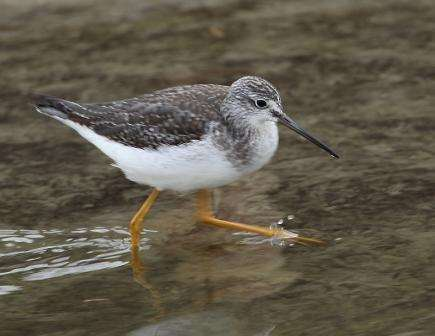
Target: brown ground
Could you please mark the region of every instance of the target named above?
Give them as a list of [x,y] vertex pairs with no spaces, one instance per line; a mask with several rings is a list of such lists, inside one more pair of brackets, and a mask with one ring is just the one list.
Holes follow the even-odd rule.
[[[151,280],[162,294],[167,316],[156,318],[147,292],[133,286],[128,267],[38,282],[24,282],[21,277],[3,277],[5,284],[16,284],[26,289],[0,297],[1,328],[8,335],[118,335],[176,318],[217,326],[230,325],[227,335],[247,335],[276,326],[270,335],[435,335],[435,246],[434,242],[435,150],[435,2],[427,0],[397,1],[296,0],[292,1],[146,1],[0,0],[0,229],[36,229],[127,226],[129,218],[145,195],[146,189],[126,181],[104,156],[70,130],[34,112],[28,102],[29,92],[41,92],[81,101],[102,101],[133,96],[155,89],[179,84],[206,82],[227,84],[244,74],[262,75],[280,88],[287,111],[306,128],[323,139],[341,154],[342,160],[331,160],[320,149],[298,140],[294,134],[282,129],[280,150],[270,165],[251,177],[223,189],[220,216],[264,225],[288,213],[295,214],[294,226],[315,230],[318,236],[343,240],[322,250],[284,249],[236,245],[230,234],[194,227],[190,196],[163,195],[147,225],[160,231],[150,249]],[[2,249],[10,251],[0,243],[0,271],[27,265],[25,260],[1,258]],[[89,294],[109,297],[111,303],[82,308],[81,302]],[[220,315],[230,310],[230,322]]]

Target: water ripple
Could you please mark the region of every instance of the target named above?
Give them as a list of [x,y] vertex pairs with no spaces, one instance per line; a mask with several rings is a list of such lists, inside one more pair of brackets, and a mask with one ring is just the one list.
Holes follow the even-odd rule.
[[[119,227],[110,228],[102,227],[78,228],[70,231],[54,229],[48,230],[18,230],[4,229],[0,230],[0,279],[8,280],[14,284],[18,281],[36,281],[71,275],[120,267],[128,263],[128,255],[130,251],[130,236],[127,230]],[[20,289],[19,285],[0,286],[0,294],[7,294]],[[141,250],[149,248],[148,240],[143,234]]]

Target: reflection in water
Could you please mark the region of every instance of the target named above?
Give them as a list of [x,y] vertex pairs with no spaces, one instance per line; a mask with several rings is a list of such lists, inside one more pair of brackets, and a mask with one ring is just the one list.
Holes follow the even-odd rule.
[[12,292],[20,290],[20,287],[12,285],[4,285],[0,286],[0,295],[4,295]]
[[[282,249],[270,246],[271,241],[261,241],[261,237],[232,234],[226,231],[199,226],[182,234],[171,235],[167,240],[144,229],[140,248],[131,249],[129,232],[120,227],[99,227],[77,228],[70,230],[0,230],[0,295],[26,295],[29,301],[28,291],[44,289],[50,291],[49,297],[63,294],[69,288],[80,286],[81,291],[69,296],[68,306],[81,308],[83,304],[122,311],[123,304],[117,305],[117,293],[142,309],[132,310],[129,314],[142,316],[143,322],[137,324],[131,334],[136,335],[230,335],[246,334],[253,335],[271,335],[275,323],[271,320],[257,321],[256,325],[246,324],[233,315],[239,304],[277,293],[297,279],[300,275],[283,266]],[[52,315],[58,310],[51,303],[45,304],[42,296],[36,302],[40,310],[49,310]],[[150,233],[153,240],[153,250],[149,243]],[[130,260],[131,272],[125,272]],[[112,281],[107,281],[107,276],[113,276]],[[107,270],[118,268],[114,273]],[[111,290],[105,290],[109,284]],[[210,327],[215,331],[206,331]],[[132,285],[134,280],[138,285]],[[37,281],[41,283],[30,284]]]
[[[221,309],[217,309],[210,311],[188,314],[164,320],[154,324],[139,328],[128,334],[128,336],[205,336],[220,336],[224,335],[229,336],[237,336],[241,334],[239,329],[240,321],[236,316],[228,313]],[[275,326],[265,328],[262,328],[258,331],[253,331],[248,334],[252,336],[271,336]]]
[[132,249],[131,262],[134,278],[145,290],[139,298],[152,305],[153,317],[132,331],[129,335],[240,335],[272,335],[275,323],[272,319],[262,318],[251,324],[237,316],[239,306],[256,299],[277,294],[284,288],[298,279],[299,274],[284,266],[285,260],[282,256],[283,249],[272,247],[268,244],[237,245],[240,235],[232,235],[222,230],[215,230],[201,226],[188,233],[171,237],[170,243],[153,245],[152,253],[142,253],[137,249]]
[[[145,288],[151,297],[153,307],[157,314],[143,326],[136,329],[127,335],[132,336],[184,336],[223,335],[234,336],[247,333],[254,336],[270,336],[276,326],[261,322],[257,325],[246,325],[244,320],[237,317],[231,309],[220,309],[218,304],[230,298],[234,301],[273,293],[281,287],[275,285],[282,281],[287,283],[292,280],[292,273],[287,271],[279,281],[269,279],[266,272],[276,267],[262,263],[262,257],[252,257],[259,262],[258,266],[247,263],[244,254],[232,253],[233,260],[227,258],[228,271],[218,266],[222,261],[222,251],[216,250],[217,254],[206,250],[202,246],[196,252],[200,253],[199,258],[191,257],[186,260],[181,259],[177,267],[166,273],[160,275],[171,279],[173,275],[176,279],[177,289],[173,295],[164,295],[146,278],[148,274],[146,268],[141,260],[138,247],[131,249],[131,265],[135,281]],[[253,286],[254,282],[249,280],[252,274],[253,266],[257,271],[264,271],[265,288]],[[179,316],[174,317],[174,309],[170,303],[182,301],[184,306]],[[186,290],[190,293],[189,297],[183,299],[177,295],[177,291],[182,293]],[[174,251],[170,248],[160,250],[168,257],[175,257],[170,254]],[[180,245],[175,242],[176,248],[181,249]],[[204,284],[209,288],[204,293]],[[199,246],[190,246],[195,249]],[[231,245],[230,250],[236,245]],[[274,250],[271,255],[275,255]],[[253,250],[259,252],[262,250]]]
[[131,261],[130,263],[133,273],[134,280],[138,283],[150,293],[153,306],[157,314],[154,319],[160,319],[165,315],[165,311],[162,303],[160,294],[158,290],[154,288],[150,282],[146,280],[147,271],[145,267],[140,258],[139,251],[139,246],[131,246]]
[[[129,253],[130,240],[128,232],[119,227],[111,228],[98,227],[94,228],[80,228],[68,232],[63,230],[0,230],[0,241],[2,245],[0,256],[1,263],[0,276],[4,278],[20,276],[20,280],[29,281],[44,280],[63,276],[119,267],[128,263],[123,256]],[[141,249],[149,249],[148,239],[143,236]],[[3,293],[11,292],[4,289]]]
[[[113,262],[97,262],[93,264],[85,265],[79,265],[75,266],[71,265],[64,267],[66,268],[58,267],[54,267],[50,269],[35,273],[31,275],[25,277],[24,280],[30,281],[35,280],[43,280],[70,274],[76,274],[105,269],[113,268],[121,266],[126,264],[126,262],[118,261]],[[62,266],[62,264],[59,265]]]

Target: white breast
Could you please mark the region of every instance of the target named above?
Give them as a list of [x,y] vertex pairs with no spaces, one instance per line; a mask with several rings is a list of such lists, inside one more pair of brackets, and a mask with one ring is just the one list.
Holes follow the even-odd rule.
[[[121,169],[127,178],[137,183],[149,185],[161,190],[168,189],[178,191],[186,191],[204,188],[211,188],[221,186],[237,180],[243,173],[235,168],[217,148],[207,139],[199,141],[194,141],[186,145],[162,147],[157,150],[134,148],[118,143],[97,134],[90,129],[68,120],[59,120],[74,129],[83,137],[92,143],[113,160],[116,166]],[[267,154],[260,155],[259,161],[266,161]],[[263,142],[260,147],[268,146]]]

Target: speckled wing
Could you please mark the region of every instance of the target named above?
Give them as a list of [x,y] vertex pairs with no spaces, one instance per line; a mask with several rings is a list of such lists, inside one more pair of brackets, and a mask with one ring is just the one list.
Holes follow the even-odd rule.
[[156,149],[162,146],[171,146],[185,144],[202,138],[207,132],[212,122],[220,119],[220,107],[228,91],[227,86],[199,84],[200,85],[183,86],[165,89],[138,97],[130,99],[98,104],[78,104],[45,96],[45,100],[37,102],[37,107],[51,108],[64,114],[68,119],[91,129],[98,134],[125,145],[138,148]]

